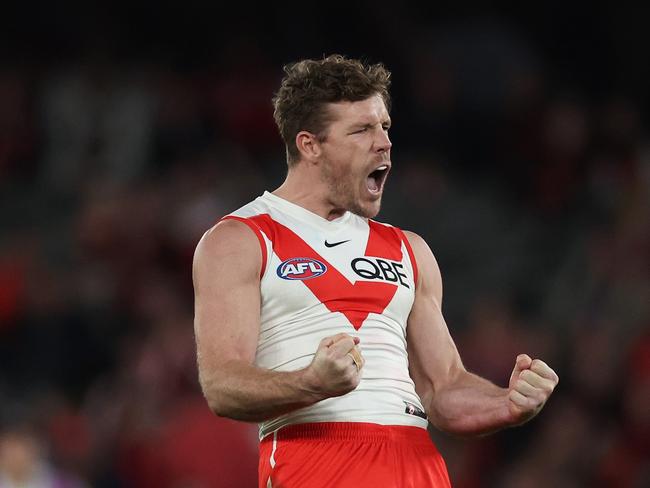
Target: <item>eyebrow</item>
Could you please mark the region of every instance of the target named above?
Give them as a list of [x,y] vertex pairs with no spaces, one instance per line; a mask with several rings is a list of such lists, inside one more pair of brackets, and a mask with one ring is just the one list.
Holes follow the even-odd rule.
[[[355,123],[357,124],[351,124],[350,129],[354,129],[371,128],[377,124],[369,123]],[[382,127],[385,126],[391,127],[392,123],[392,122],[390,118],[381,122]]]

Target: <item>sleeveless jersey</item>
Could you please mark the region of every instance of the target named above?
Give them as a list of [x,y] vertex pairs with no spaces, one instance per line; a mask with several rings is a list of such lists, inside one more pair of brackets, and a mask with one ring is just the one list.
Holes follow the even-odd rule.
[[257,234],[262,253],[260,330],[255,362],[257,366],[276,371],[293,371],[309,366],[322,339],[343,332],[360,338],[360,347],[365,360],[360,383],[356,389],[340,397],[329,398],[260,424],[260,438],[289,424],[320,422],[366,422],[387,425],[427,426],[426,414],[409,375],[406,342],[407,320],[414,300],[417,266],[409,243],[400,229],[346,212],[341,218],[329,221],[295,204],[266,192],[261,196],[225,217],[243,222]]

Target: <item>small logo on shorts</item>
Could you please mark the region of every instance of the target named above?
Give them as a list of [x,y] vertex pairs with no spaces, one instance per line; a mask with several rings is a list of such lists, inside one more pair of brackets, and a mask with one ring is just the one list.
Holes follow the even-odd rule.
[[419,408],[413,404],[405,401],[404,402],[406,406],[405,413],[412,415],[414,415],[422,418],[426,420],[427,419],[427,415]]
[[327,270],[327,266],[323,263],[313,258],[301,257],[295,257],[284,261],[277,267],[277,274],[280,278],[288,280],[305,280],[315,278],[324,274]]

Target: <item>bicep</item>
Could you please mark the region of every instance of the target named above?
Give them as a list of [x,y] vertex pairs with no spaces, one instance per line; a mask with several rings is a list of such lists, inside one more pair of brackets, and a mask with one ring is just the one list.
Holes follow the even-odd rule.
[[407,338],[410,372],[418,393],[424,402],[428,403],[436,389],[441,388],[455,379],[457,374],[464,370],[457,348],[450,334],[441,310],[442,286],[440,272],[435,259],[428,246],[422,238],[412,233],[407,233],[417,261],[419,274],[414,303],[408,320],[407,331]]
[[254,359],[258,339],[260,320],[260,287],[259,276],[261,265],[261,255],[257,238],[245,225],[235,221],[223,221],[205,234],[197,246],[193,266],[193,277],[195,297],[195,308],[194,325],[197,349],[197,359],[200,375],[216,371],[222,363],[232,360],[241,360],[252,363]]

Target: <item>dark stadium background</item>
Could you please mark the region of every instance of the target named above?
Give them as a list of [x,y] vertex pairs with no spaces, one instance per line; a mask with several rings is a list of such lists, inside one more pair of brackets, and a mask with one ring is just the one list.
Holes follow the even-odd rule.
[[650,485],[650,148],[648,125],[650,74],[648,12],[628,1],[573,5],[562,2],[525,3],[501,9],[464,2],[455,7],[388,2],[225,4],[197,2],[112,4],[35,2],[2,5],[0,41],[0,487],[11,473],[39,465],[44,480],[63,480],[63,486],[204,488],[256,486],[256,427],[212,417],[198,390],[192,324],[191,256],[198,238],[219,218],[281,182],[285,171],[283,148],[272,121],[270,100],[287,61],[337,52],[386,64],[393,73],[393,167],[380,219],[423,234],[438,257],[445,285],[444,312],[467,367],[505,386],[517,352],[540,356],[557,370],[562,381],[540,417],[523,427],[482,439],[460,440],[432,431],[457,488],[638,487]]

